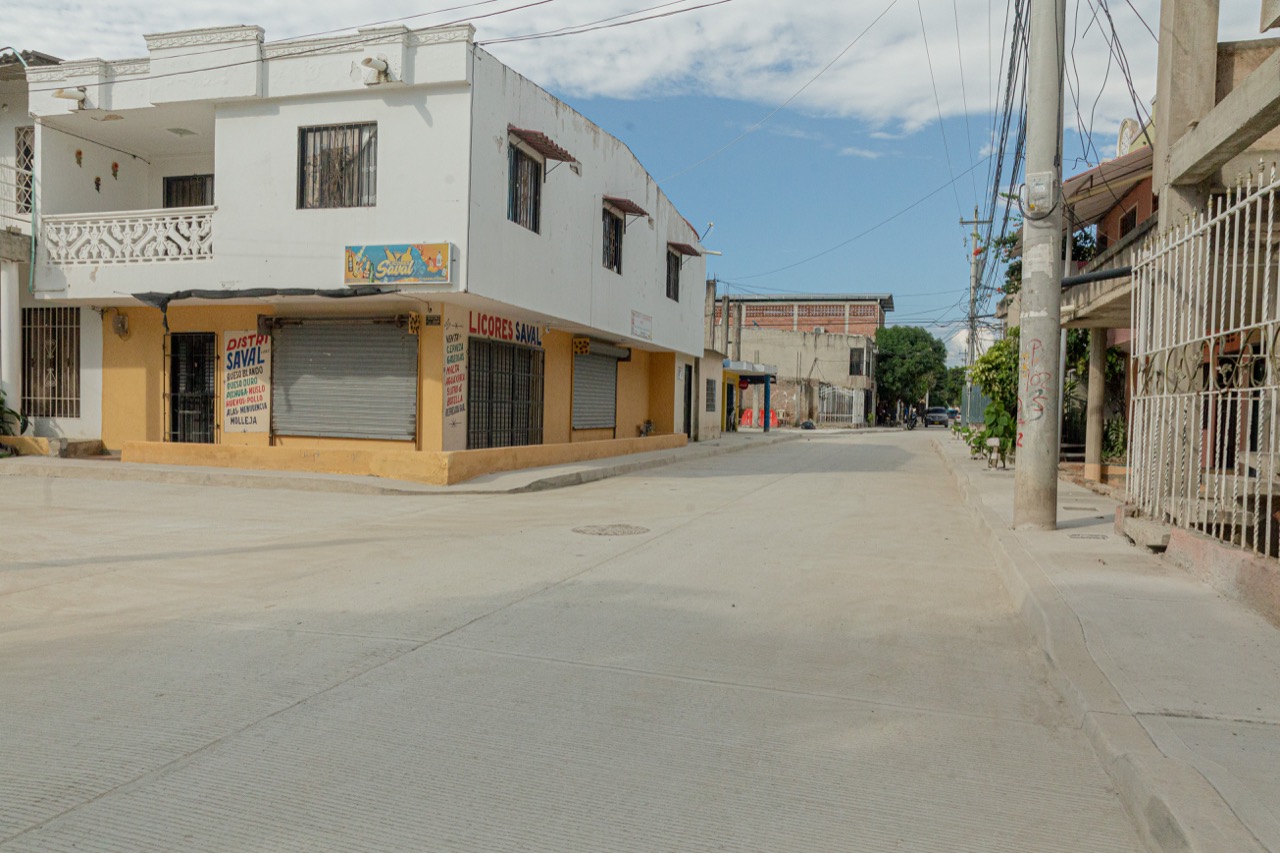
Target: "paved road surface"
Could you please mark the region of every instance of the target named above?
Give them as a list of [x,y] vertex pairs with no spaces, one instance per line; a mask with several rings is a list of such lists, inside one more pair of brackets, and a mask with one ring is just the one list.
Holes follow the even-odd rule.
[[[1137,837],[1081,732],[1071,727],[924,432],[811,438],[553,492],[517,496],[375,497],[65,480],[8,479],[0,499],[0,852],[18,851],[827,850],[878,851],[1135,851]],[[584,525],[631,525],[647,532],[606,536],[573,532]]]

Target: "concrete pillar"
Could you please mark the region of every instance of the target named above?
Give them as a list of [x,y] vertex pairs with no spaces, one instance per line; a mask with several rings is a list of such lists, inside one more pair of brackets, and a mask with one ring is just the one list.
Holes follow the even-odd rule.
[[1171,148],[1190,128],[1213,109],[1216,99],[1217,55],[1220,0],[1163,0],[1161,5],[1157,70],[1157,102],[1153,112],[1155,147],[1153,162],[1153,183],[1160,197],[1160,225],[1162,229],[1182,222],[1184,217],[1203,208],[1207,198],[1202,186],[1170,186],[1169,157]]
[[1107,329],[1090,329],[1090,343],[1087,391],[1086,433],[1084,478],[1098,482],[1102,481],[1102,450],[1103,442],[1106,370]]
[[762,413],[763,432],[767,433],[770,431],[771,413],[771,388],[772,382],[770,377],[766,376],[764,383],[764,399]]
[[17,262],[0,261],[0,388],[5,394],[7,407],[20,410],[21,397],[22,361],[20,291],[22,284]]

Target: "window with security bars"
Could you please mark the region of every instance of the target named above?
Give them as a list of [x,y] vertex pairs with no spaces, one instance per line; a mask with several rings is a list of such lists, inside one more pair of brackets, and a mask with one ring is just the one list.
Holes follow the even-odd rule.
[[666,281],[666,296],[669,298],[678,302],[680,297],[679,292],[680,274],[682,262],[681,256],[677,253],[668,251],[667,256]]
[[510,145],[508,150],[509,158],[508,213],[509,220],[536,233],[540,233],[540,200],[543,170],[543,164],[516,145]]
[[544,353],[539,350],[496,341],[472,339],[469,346],[468,359],[468,450],[541,444],[543,439]]
[[716,412],[716,400],[718,388],[716,379],[706,379],[706,412]]
[[298,209],[369,207],[376,205],[377,137],[377,122],[299,128]]
[[852,348],[850,351],[850,359],[849,376],[860,376],[864,375],[864,348]]
[[15,165],[18,170],[16,189],[16,212],[22,214],[30,214],[32,207],[32,179],[35,155],[34,126],[23,126],[15,128]]
[[163,208],[176,208],[214,205],[214,177],[211,173],[202,175],[176,176],[168,176],[164,178],[163,201]]
[[217,349],[217,335],[210,333],[175,333],[169,336],[168,421],[167,437],[170,442],[187,443],[213,443],[215,439],[216,386],[219,361]]
[[622,272],[622,249],[625,226],[623,217],[616,214],[606,207],[602,209],[603,237],[603,266],[621,275]]
[[23,370],[21,412],[30,417],[61,418],[80,418],[80,308],[64,307],[22,308],[22,334]]

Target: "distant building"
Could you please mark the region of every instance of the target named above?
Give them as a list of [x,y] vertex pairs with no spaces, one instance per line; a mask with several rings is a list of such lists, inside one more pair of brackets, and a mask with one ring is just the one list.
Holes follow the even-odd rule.
[[[727,341],[726,356],[734,361],[777,365],[777,383],[771,399],[780,424],[793,424],[808,420],[827,425],[865,426],[877,403],[874,374],[876,357],[875,336],[884,325],[886,314],[894,309],[892,294],[787,294],[723,297],[716,305],[710,343]],[[749,422],[757,423],[762,402],[749,397],[737,409],[757,411]],[[727,302],[729,320],[727,337],[723,313]]]

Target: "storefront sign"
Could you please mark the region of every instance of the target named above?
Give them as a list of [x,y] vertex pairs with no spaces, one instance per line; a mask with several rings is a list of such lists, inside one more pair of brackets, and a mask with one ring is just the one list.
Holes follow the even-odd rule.
[[495,315],[470,311],[469,331],[472,336],[494,339],[527,346],[541,348],[542,344],[541,335],[543,330],[539,326],[519,321],[515,321]]
[[653,320],[652,316],[632,309],[631,314],[631,333],[633,337],[643,340],[651,341],[653,332]]
[[467,355],[467,342],[460,332],[452,332],[445,335],[444,377],[444,415],[445,419],[461,417],[465,420],[466,410]]
[[451,284],[451,243],[426,243],[421,244],[392,244],[346,247],[345,272],[345,284],[350,285],[393,284]]
[[224,393],[223,432],[251,433],[268,431],[270,420],[270,336],[253,331],[226,332],[223,359]]
[[740,390],[746,390],[750,387],[750,383],[748,379],[744,378],[740,378],[738,382],[738,386]]

